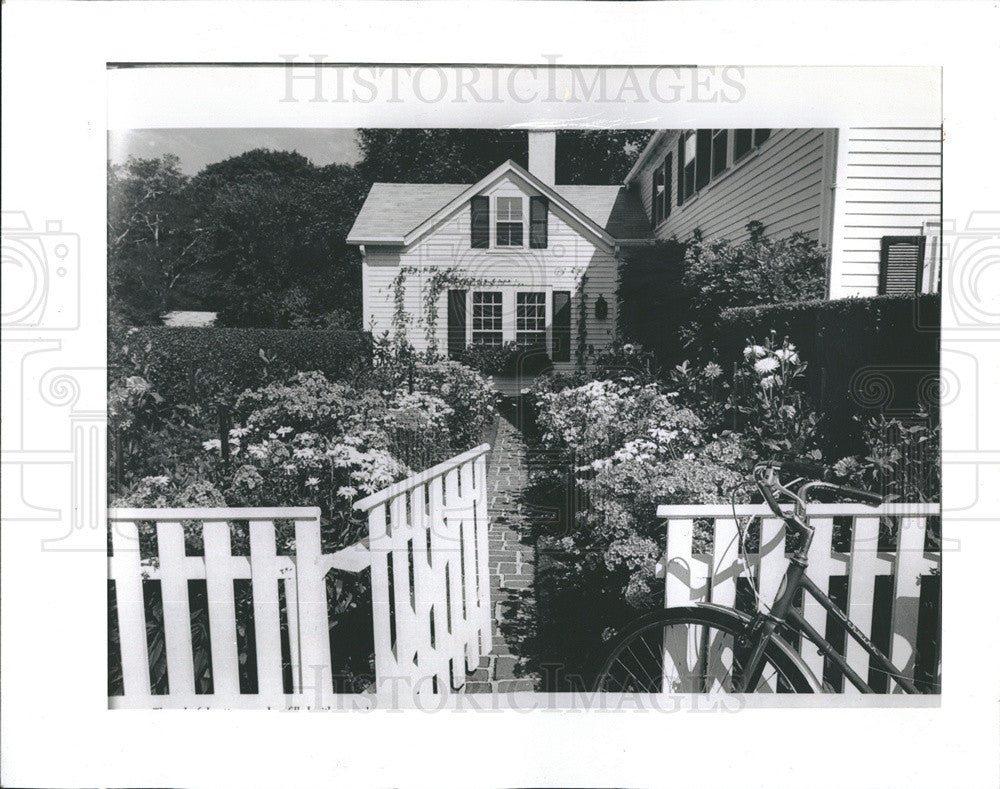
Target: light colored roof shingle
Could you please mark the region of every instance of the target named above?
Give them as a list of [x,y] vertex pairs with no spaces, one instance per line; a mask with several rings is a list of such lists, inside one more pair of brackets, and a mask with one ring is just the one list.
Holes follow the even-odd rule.
[[[444,184],[374,183],[347,238],[349,243],[373,243],[378,240],[398,241],[469,188],[471,184]],[[625,188],[618,186],[559,185],[552,188],[616,239],[648,239],[653,237],[641,203]]]

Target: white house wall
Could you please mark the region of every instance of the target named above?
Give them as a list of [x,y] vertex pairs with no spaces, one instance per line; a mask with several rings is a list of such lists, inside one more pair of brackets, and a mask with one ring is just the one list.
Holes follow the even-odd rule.
[[[405,277],[404,306],[412,321],[407,335],[416,350],[427,350],[424,295],[428,282],[436,271],[453,268],[461,275],[478,280],[495,281],[495,285],[470,285],[467,290],[500,290],[504,292],[504,325],[513,327],[515,304],[506,294],[519,290],[548,292],[546,313],[549,347],[551,354],[552,291],[568,291],[571,295],[571,362],[555,365],[566,370],[575,364],[579,318],[578,288],[581,277],[586,274],[587,322],[587,343],[598,350],[613,341],[616,312],[617,269],[613,250],[580,229],[555,204],[549,204],[548,249],[493,249],[492,241],[496,218],[491,205],[491,249],[471,249],[470,204],[465,202],[422,238],[407,247],[366,246],[363,265],[363,296],[364,326],[377,336],[385,332],[393,333],[394,297],[393,281],[402,267],[417,269]],[[528,196],[536,193],[525,183],[507,178],[483,194],[524,196],[525,244],[528,238]],[[447,288],[438,299],[437,323],[434,332],[440,352],[447,350]],[[594,302],[602,295],[608,305],[608,317],[599,322],[594,315]]]
[[[682,241],[688,240],[697,228],[705,238],[723,238],[739,242],[747,238],[746,224],[755,220],[763,223],[769,236],[779,238],[797,231],[823,243],[828,243],[830,221],[824,189],[832,180],[832,173],[824,153],[831,148],[835,130],[813,129],[774,129],[768,140],[711,181],[681,206],[677,206],[678,140],[679,130],[667,133],[635,180],[646,214],[652,218],[652,171],[662,164],[667,153],[673,153],[673,171],[670,185],[671,214],[654,229],[658,239],[666,239],[675,236]],[[732,160],[733,134],[729,134],[729,160]]]
[[927,223],[939,223],[941,218],[941,128],[846,128],[840,130],[837,158],[836,201],[833,236],[830,297],[876,295],[878,288],[881,239],[885,236],[923,236]]

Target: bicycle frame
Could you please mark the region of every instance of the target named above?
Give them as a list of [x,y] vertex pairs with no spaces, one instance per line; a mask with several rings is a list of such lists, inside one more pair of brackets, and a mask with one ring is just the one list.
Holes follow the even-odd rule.
[[791,559],[782,584],[783,588],[769,614],[758,614],[750,626],[751,632],[757,631],[751,642],[751,659],[747,662],[742,678],[734,689],[742,693],[746,687],[755,687],[763,669],[763,655],[768,642],[780,624],[790,624],[816,646],[822,655],[833,662],[847,679],[862,693],[875,693],[874,689],[849,666],[846,660],[829,641],[817,632],[792,605],[797,592],[801,588],[817,601],[869,655],[877,668],[885,672],[907,693],[920,693],[916,687],[847,616],[805,573],[806,564]]
[[874,689],[852,669],[832,644],[815,630],[793,606],[793,601],[800,588],[811,595],[869,655],[877,668],[887,673],[907,694],[920,692],[850,619],[838,605],[805,574],[808,564],[807,556],[814,530],[805,521],[805,509],[809,494],[814,489],[834,489],[838,487],[821,482],[810,482],[803,485],[796,494],[785,488],[773,476],[769,484],[795,501],[795,512],[789,515],[782,514],[774,496],[759,479],[758,484],[772,509],[783,518],[787,528],[804,535],[802,543],[792,556],[777,597],[768,614],[756,614],[749,627],[750,658],[747,662],[742,677],[736,684],[735,691],[742,692],[748,687],[756,687],[763,670],[763,659],[767,644],[781,624],[790,624],[817,646],[822,654],[834,663],[848,680],[862,693],[875,693]]

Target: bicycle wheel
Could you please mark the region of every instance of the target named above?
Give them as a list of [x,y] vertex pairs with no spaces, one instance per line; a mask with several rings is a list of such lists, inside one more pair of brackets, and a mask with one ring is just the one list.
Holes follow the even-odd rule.
[[[744,662],[749,656],[749,648],[739,646],[738,637],[749,621],[734,611],[706,606],[665,608],[636,620],[607,648],[594,687],[597,692],[643,693],[696,693],[731,692],[742,675]],[[773,637],[765,652],[765,663],[760,680],[751,692],[776,693],[809,693],[819,689],[790,647]]]

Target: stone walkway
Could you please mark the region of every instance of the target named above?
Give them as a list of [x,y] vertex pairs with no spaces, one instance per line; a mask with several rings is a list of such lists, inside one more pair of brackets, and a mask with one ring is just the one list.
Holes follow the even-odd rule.
[[536,686],[535,678],[514,676],[518,657],[501,633],[500,624],[503,618],[504,605],[513,590],[532,589],[535,561],[534,547],[523,541],[521,531],[526,519],[520,495],[528,483],[526,463],[526,448],[519,431],[507,418],[500,416],[496,440],[487,465],[488,505],[490,520],[489,546],[490,554],[491,594],[494,611],[494,640],[492,654],[485,658],[477,671],[470,675],[465,687],[465,693],[532,691]]

